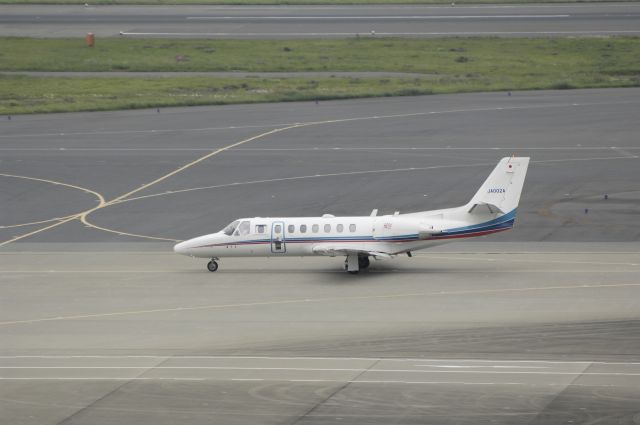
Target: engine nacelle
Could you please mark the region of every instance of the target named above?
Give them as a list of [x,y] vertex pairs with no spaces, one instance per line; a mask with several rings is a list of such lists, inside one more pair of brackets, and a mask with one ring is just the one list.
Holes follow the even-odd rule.
[[442,234],[442,229],[438,226],[431,223],[423,222],[419,222],[419,229],[418,233],[421,240],[428,239],[435,235]]

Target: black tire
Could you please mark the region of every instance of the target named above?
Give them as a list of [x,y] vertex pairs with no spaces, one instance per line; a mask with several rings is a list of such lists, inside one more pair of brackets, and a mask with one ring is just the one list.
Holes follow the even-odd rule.
[[358,258],[359,268],[361,269],[365,269],[369,267],[370,263],[369,257],[367,256],[361,256],[359,257]]
[[358,274],[360,272],[358,271],[348,271],[349,274],[354,275]]
[[207,264],[207,268],[210,272],[214,272],[217,271],[219,266],[217,262],[213,260],[212,260]]

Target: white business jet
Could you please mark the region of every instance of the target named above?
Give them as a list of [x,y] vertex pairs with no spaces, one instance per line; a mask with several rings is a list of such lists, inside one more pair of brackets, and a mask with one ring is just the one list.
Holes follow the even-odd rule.
[[377,216],[377,210],[373,210],[370,216],[352,216],[338,217],[328,214],[318,217],[242,218],[233,222],[219,232],[198,237],[177,244],[174,248],[175,253],[211,259],[206,268],[213,273],[218,269],[218,259],[226,257],[267,257],[290,256],[346,256],[345,269],[354,274],[370,265],[369,257],[376,259],[389,258],[399,254],[407,254],[410,258],[412,252],[461,238],[476,237],[508,230],[513,227],[517,209],[529,161],[528,157],[501,158],[501,160],[468,204],[460,207],[403,214]]

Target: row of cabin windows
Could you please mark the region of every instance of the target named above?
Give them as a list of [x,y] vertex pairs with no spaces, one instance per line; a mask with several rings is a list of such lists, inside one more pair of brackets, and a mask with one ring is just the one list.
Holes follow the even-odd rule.
[[[223,231],[226,235],[242,236],[250,233],[250,221],[235,221],[226,227]],[[255,227],[255,233],[262,234],[267,233],[267,224],[257,224]],[[310,231],[313,233],[320,233],[320,224],[314,224],[310,226]],[[309,226],[304,224],[298,226],[298,233],[307,233]],[[332,229],[332,224],[326,223],[323,227],[324,233],[330,233]],[[276,224],[274,227],[274,233],[281,234],[283,229],[281,224]],[[290,223],[287,228],[287,233],[296,233],[296,226]],[[345,225],[341,224],[337,224],[335,229],[339,233],[343,233],[345,230]],[[355,233],[357,229],[356,224],[350,224],[348,227],[349,232]]]
[[[313,224],[311,227],[311,233],[319,233],[321,227],[317,224]],[[307,233],[308,227],[305,223],[299,226],[299,233]],[[331,224],[327,223],[328,224],[324,224],[323,229],[325,233],[330,233],[332,228]],[[296,229],[294,224],[289,224],[287,228],[288,233],[295,233]],[[336,224],[336,231],[341,234],[344,230],[344,224]],[[353,233],[356,232],[356,224],[349,224],[349,231]],[[274,232],[279,233],[276,228]]]
[[[266,225],[256,225],[256,233],[266,233]],[[314,223],[311,227],[311,233],[320,233],[320,225]],[[298,227],[299,233],[307,233],[308,229],[308,225],[303,224]],[[296,225],[290,224],[287,228],[287,232],[290,234],[296,232]],[[324,224],[323,229],[325,233],[330,233],[332,228],[331,224],[326,223],[328,224]],[[345,228],[343,224],[336,224],[336,231],[340,233],[344,232]],[[350,224],[348,227],[350,233],[355,233],[357,229],[356,224]],[[282,228],[280,224],[274,225],[274,233],[282,233]]]

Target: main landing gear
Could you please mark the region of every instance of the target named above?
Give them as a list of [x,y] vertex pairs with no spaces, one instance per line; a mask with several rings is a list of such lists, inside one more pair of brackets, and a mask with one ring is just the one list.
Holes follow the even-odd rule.
[[366,255],[351,254],[346,257],[345,263],[345,270],[352,274],[357,274],[360,269],[365,269],[369,267],[370,263],[369,257]]
[[213,272],[217,271],[219,266],[216,260],[219,260],[216,258],[212,258],[210,262],[207,265],[207,269],[211,272]]

